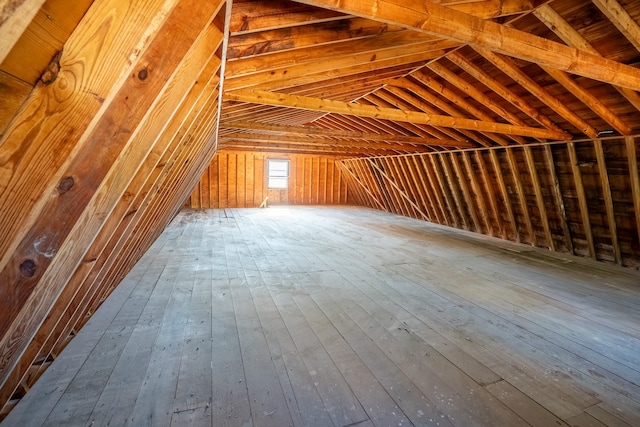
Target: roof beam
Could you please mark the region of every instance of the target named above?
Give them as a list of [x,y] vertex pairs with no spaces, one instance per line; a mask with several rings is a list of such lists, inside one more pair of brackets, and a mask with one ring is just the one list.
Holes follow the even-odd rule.
[[542,67],[545,71],[570,92],[622,135],[628,135],[632,133],[632,128],[595,96],[582,86],[569,74],[562,71],[547,67]]
[[570,139],[570,135],[557,131],[492,122],[487,122],[461,118],[428,114],[420,112],[378,107],[317,98],[305,97],[264,91],[244,90],[239,90],[224,94],[225,100],[279,106],[283,107],[367,117],[380,119],[438,126],[491,132],[551,139],[566,140]]
[[[561,131],[561,129],[556,125],[546,116],[532,106],[524,99],[513,92],[495,79],[490,76],[458,51],[449,54],[445,57],[495,92],[507,101],[546,128]],[[518,124],[525,124],[518,122],[514,122]]]
[[227,65],[228,78],[237,78],[255,73],[280,69],[296,65],[321,61],[334,61],[348,57],[353,64],[371,61],[373,55],[379,60],[418,52],[431,49],[433,44],[437,50],[441,44],[441,40],[431,35],[417,34],[413,31],[403,30],[383,34],[376,37],[370,37],[358,39],[349,39],[331,44],[315,45],[245,58],[230,60]]
[[394,25],[401,25],[424,33],[436,35],[452,40],[486,48],[496,52],[578,75],[640,91],[640,70],[630,66],[589,53],[534,35],[437,4],[420,0],[379,0],[375,2],[363,2],[359,0],[295,0],[298,2],[321,7],[388,23]]
[[[281,87],[291,87],[296,84],[304,84],[327,78],[338,77],[349,74],[358,73],[401,64],[427,60],[442,56],[448,48],[456,47],[457,43],[445,40],[429,41],[414,44],[389,47],[373,52],[355,53],[339,52],[333,55],[328,52],[312,61],[298,63],[295,58],[281,67],[273,67],[257,70],[249,74],[237,76],[235,72],[243,72],[232,67],[228,69],[225,89],[230,90],[259,85],[263,87],[267,85]],[[328,74],[328,77],[322,76],[323,72]],[[229,66],[234,63],[230,61]]]
[[276,133],[277,134],[289,134],[320,135],[328,137],[334,137],[373,141],[381,141],[399,143],[426,145],[451,146],[463,148],[469,148],[476,146],[468,141],[460,141],[452,139],[444,139],[420,137],[409,136],[393,134],[382,134],[365,132],[349,131],[344,131],[324,128],[317,126],[300,126],[278,125],[248,121],[238,121],[234,122],[221,123],[221,127],[227,129],[237,129]]
[[594,4],[616,27],[634,46],[640,52],[640,27],[628,13],[620,4],[617,0],[591,0]]
[[598,131],[577,115],[562,102],[537,83],[516,65],[512,59],[495,53],[485,49],[476,47],[475,50],[489,61],[536,97],[554,111],[586,135],[592,138],[597,138]]
[[[599,52],[577,31],[567,22],[549,5],[545,4],[534,11],[534,15],[550,29],[568,45],[595,55],[601,56]],[[627,88],[613,85],[636,109],[640,110],[640,95],[633,90]],[[640,43],[639,39],[636,43]],[[611,18],[612,21],[616,18]]]
[[281,143],[277,144],[262,145],[251,141],[227,141],[219,144],[218,150],[227,149],[231,149],[257,151],[273,152],[296,153],[321,154],[346,155],[360,155],[375,156],[395,154],[402,154],[392,150],[367,149],[347,147],[320,147],[313,145],[294,145]]
[[245,132],[236,132],[220,138],[220,143],[235,141],[241,142],[286,144],[295,145],[309,145],[317,148],[326,147],[332,147],[349,148],[393,150],[416,152],[425,152],[430,151],[423,146],[419,146],[408,144],[377,142],[349,141],[329,139],[318,137],[309,137],[289,135],[285,136],[277,135],[272,135],[256,134]]

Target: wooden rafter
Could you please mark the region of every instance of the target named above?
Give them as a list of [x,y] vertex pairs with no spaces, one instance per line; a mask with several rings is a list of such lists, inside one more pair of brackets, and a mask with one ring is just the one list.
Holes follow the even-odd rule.
[[[582,35],[567,22],[548,4],[544,4],[534,10],[534,15],[549,28],[568,45],[587,52],[600,56],[600,54]],[[640,95],[632,89],[613,85],[637,110],[640,110]]]
[[367,148],[389,150],[403,150],[415,152],[420,152],[429,151],[422,145],[414,145],[403,143],[376,141],[354,141],[295,135],[273,135],[244,132],[237,132],[220,137],[220,142],[235,141],[244,141],[258,143],[277,143],[297,145],[312,145],[318,148],[323,147],[345,147],[360,148],[366,151]]
[[475,47],[475,50],[518,83],[570,123],[586,135],[593,138],[597,137],[598,131],[577,115],[562,102],[537,83],[517,66],[510,58],[503,56],[482,48]]
[[221,126],[226,129],[238,129],[252,131],[259,131],[268,133],[281,134],[320,135],[329,137],[346,138],[350,139],[374,141],[381,141],[410,144],[448,146],[464,148],[470,148],[475,146],[467,141],[449,140],[401,135],[397,134],[388,134],[367,132],[349,131],[344,131],[315,126],[302,126],[278,125],[248,121],[235,121],[231,122],[225,122]]
[[491,122],[485,122],[468,119],[426,114],[421,112],[408,111],[335,101],[331,100],[252,90],[243,90],[230,92],[224,95],[225,100],[278,106],[359,116],[413,123],[419,123],[438,126],[476,130],[513,135],[530,136],[536,138],[545,138],[567,140],[571,137],[563,132]]
[[486,48],[492,51],[582,76],[636,90],[640,90],[640,70],[633,67],[592,54],[488,20],[487,20],[434,3],[417,0],[378,0],[374,4],[357,0],[296,0],[296,1],[396,25],[401,25],[424,33],[436,35],[459,42]]

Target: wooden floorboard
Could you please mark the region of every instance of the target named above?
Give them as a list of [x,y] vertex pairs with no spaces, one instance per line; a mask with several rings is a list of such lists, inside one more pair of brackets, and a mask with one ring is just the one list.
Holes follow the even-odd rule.
[[412,426],[640,426],[640,274],[636,271],[477,235],[373,210],[351,207],[273,207],[266,209],[236,209],[182,212],[5,420],[1,426]]

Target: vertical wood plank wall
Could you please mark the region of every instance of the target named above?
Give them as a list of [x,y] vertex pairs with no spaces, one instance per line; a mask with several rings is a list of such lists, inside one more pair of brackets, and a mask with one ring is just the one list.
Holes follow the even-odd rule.
[[[219,150],[193,191],[188,202],[188,207],[208,209],[219,208],[259,207],[268,195],[268,205],[335,205],[348,203],[347,185],[336,165],[335,158],[327,156],[238,151],[232,150]],[[289,189],[280,190],[267,188],[267,159],[285,159],[290,161]]]
[[561,252],[565,252],[634,268],[640,268],[640,186],[638,174],[638,155],[640,140],[634,136],[616,139],[431,153],[413,155],[341,160],[339,164],[348,183],[353,200],[365,206]]

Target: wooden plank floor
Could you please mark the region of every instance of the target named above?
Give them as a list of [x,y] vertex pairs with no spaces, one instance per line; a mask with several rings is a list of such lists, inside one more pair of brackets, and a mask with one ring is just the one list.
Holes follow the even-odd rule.
[[640,276],[637,272],[495,240],[368,209],[305,207],[188,212],[182,212],[1,426],[147,426],[411,426],[640,426]]

